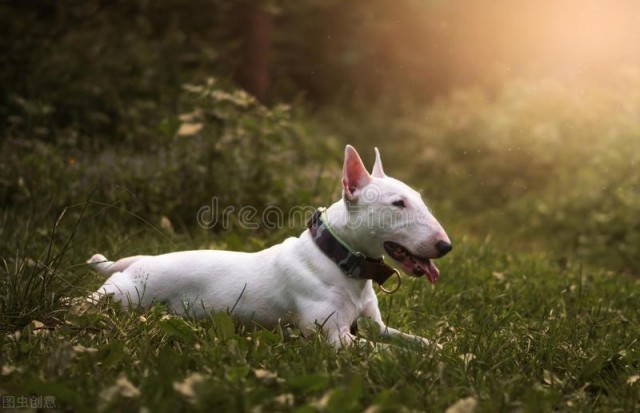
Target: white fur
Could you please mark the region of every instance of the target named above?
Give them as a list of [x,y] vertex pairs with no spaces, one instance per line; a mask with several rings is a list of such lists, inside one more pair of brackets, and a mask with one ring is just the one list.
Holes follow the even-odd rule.
[[[320,325],[327,340],[334,345],[350,344],[354,338],[349,329],[360,316],[369,317],[379,325],[383,336],[396,336],[428,342],[420,337],[405,334],[384,325],[371,281],[348,278],[315,244],[307,229],[299,237],[292,237],[279,244],[255,253],[207,250],[177,252],[156,256],[134,256],[111,262],[98,253],[88,261],[97,271],[110,276],[96,294],[110,294],[124,305],[148,307],[154,302],[164,303],[178,313],[188,312],[200,316],[211,311],[230,311],[232,316],[245,325],[256,324],[270,329],[280,323],[295,323],[305,334],[315,332]],[[374,258],[383,254],[382,242],[391,240],[401,243],[414,253],[436,258],[435,243],[440,240],[448,241],[446,234],[424,204],[419,194],[403,183],[384,175],[378,150],[372,176],[367,173],[355,149],[348,145],[345,151],[344,197],[327,209],[327,220],[337,234],[354,248]],[[401,197],[408,206],[402,212],[390,204]],[[349,225],[357,219],[368,220],[365,225]]]

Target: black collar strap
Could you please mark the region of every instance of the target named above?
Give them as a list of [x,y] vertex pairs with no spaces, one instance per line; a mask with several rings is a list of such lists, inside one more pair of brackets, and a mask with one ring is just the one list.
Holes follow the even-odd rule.
[[326,256],[336,263],[347,277],[357,279],[370,279],[376,281],[380,286],[391,277],[397,270],[384,263],[382,257],[378,258],[373,258],[367,257],[360,252],[356,252],[351,248],[341,239],[337,235],[326,221],[323,221],[326,209],[320,207],[314,214],[308,224],[308,228],[315,243]]

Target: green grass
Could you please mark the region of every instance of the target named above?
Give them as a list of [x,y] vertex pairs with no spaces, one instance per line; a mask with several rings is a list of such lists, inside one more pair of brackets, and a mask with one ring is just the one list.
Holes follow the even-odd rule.
[[[404,277],[402,289],[393,296],[380,295],[382,312],[389,325],[436,340],[444,346],[441,351],[398,344],[390,347],[358,346],[336,352],[319,337],[302,338],[296,330],[252,331],[237,328],[225,314],[215,314],[205,320],[182,320],[157,307],[141,313],[125,312],[107,302],[96,308],[64,297],[80,297],[98,286],[102,279],[80,264],[97,250],[114,257],[144,251],[154,253],[185,248],[205,248],[214,240],[231,248],[255,249],[277,240],[247,242],[249,233],[229,234],[226,238],[192,230],[191,236],[154,231],[131,217],[92,204],[80,220],[81,205],[66,211],[52,239],[45,230],[47,219],[32,224],[30,237],[25,234],[21,260],[32,259],[22,267],[10,259],[2,272],[2,300],[17,312],[2,312],[0,392],[4,395],[53,395],[58,410],[91,411],[174,411],[192,409],[207,411],[298,411],[359,412],[374,406],[371,411],[440,411],[469,396],[477,402],[477,411],[614,411],[627,412],[640,410],[640,380],[632,382],[640,372],[640,318],[637,308],[640,297],[639,280],[572,263],[557,264],[545,254],[495,250],[492,242],[457,237],[456,250],[440,262],[442,277],[436,287],[423,280]],[[27,281],[42,287],[22,290],[22,305],[6,299],[14,294],[7,286]],[[7,214],[1,228],[4,236],[24,230],[17,215]],[[51,257],[60,257],[56,270],[32,252],[48,251],[48,240],[53,239]],[[374,340],[363,320],[359,334]],[[139,224],[123,225],[129,220]]]
[[[640,111],[639,79],[622,88],[594,90],[577,98],[570,88],[551,84],[533,88],[513,83],[492,99],[479,92],[462,91],[430,106],[399,114],[384,106],[367,108],[359,113],[336,108],[312,115],[283,108],[271,110],[243,101],[241,93],[206,93],[182,109],[202,115],[202,135],[173,136],[180,122],[172,112],[145,126],[162,130],[156,139],[136,141],[98,151],[68,146],[63,139],[44,141],[22,135],[3,140],[0,163],[0,396],[53,396],[60,411],[316,411],[441,411],[464,399],[481,412],[640,411],[640,260],[640,185],[637,118]],[[386,171],[420,189],[455,243],[455,251],[439,262],[443,276],[436,286],[406,276],[397,295],[380,295],[380,307],[388,325],[438,341],[443,350],[407,346],[356,346],[336,352],[319,337],[302,338],[297,330],[251,331],[237,327],[222,313],[200,321],[175,318],[160,307],[132,314],[107,303],[91,308],[78,301],[104,282],[83,263],[97,251],[111,258],[205,248],[253,251],[277,243],[298,230],[206,230],[196,227],[196,212],[218,195],[222,206],[325,205],[337,197],[343,137],[356,145],[371,166],[374,144],[381,148]],[[359,335],[376,341],[369,324],[363,319]]]

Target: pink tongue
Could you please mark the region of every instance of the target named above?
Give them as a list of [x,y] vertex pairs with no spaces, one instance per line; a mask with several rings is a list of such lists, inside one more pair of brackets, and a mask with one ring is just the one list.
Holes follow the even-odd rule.
[[438,269],[435,265],[431,259],[425,262],[421,261],[416,261],[416,265],[420,267],[425,273],[427,277],[431,283],[435,283],[439,277],[440,273]]

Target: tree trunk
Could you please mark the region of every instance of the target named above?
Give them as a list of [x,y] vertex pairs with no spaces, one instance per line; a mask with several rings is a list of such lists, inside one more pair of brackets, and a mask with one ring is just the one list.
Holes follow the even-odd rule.
[[239,31],[241,42],[241,50],[240,61],[236,71],[236,79],[243,88],[262,102],[266,103],[269,84],[269,64],[273,30],[273,16],[264,9],[258,1],[244,1],[238,7],[238,15]]

